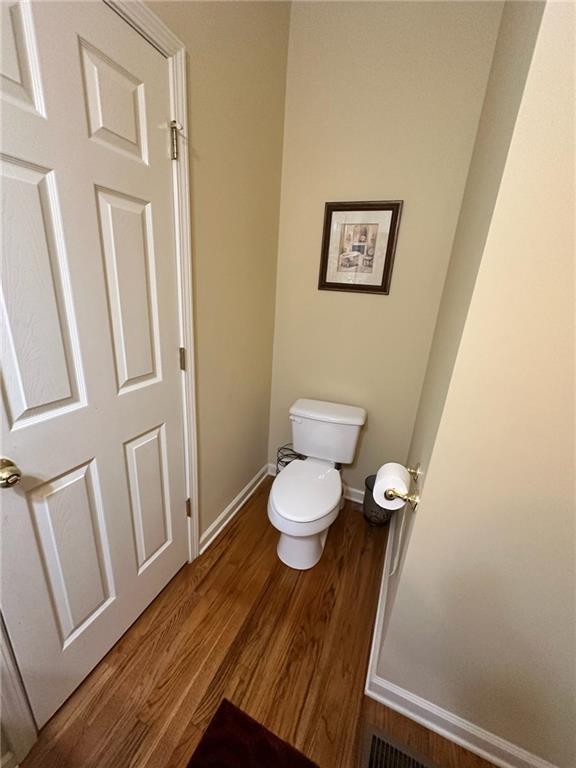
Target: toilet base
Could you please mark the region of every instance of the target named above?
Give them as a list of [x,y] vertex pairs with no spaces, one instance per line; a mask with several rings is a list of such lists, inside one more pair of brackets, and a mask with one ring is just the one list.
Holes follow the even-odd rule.
[[308,536],[302,536],[296,537],[281,533],[277,548],[277,553],[281,561],[289,567],[298,570],[306,570],[311,568],[318,563],[322,555],[328,533],[328,527],[319,533]]

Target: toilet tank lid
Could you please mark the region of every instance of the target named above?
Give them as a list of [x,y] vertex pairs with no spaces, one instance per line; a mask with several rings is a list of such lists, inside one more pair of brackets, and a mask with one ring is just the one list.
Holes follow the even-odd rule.
[[323,401],[308,399],[298,399],[292,406],[289,411],[291,416],[296,416],[309,419],[341,424],[354,425],[363,425],[366,420],[366,412],[363,408],[359,407]]

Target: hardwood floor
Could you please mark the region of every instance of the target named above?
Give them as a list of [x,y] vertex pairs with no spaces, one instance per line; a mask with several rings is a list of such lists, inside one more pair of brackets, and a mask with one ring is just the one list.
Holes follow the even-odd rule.
[[296,572],[282,565],[276,555],[277,534],[266,517],[267,481],[206,553],[189,566],[185,566],[45,727],[22,768],[184,768],[222,697],[227,698],[272,731],[308,755],[323,768],[355,766],[356,732],[361,710],[366,667],[386,537],[385,529],[371,529],[365,524],[359,508],[349,502],[330,531],[322,561],[308,572]]
[[22,768],[184,768],[223,696],[314,760],[322,768],[353,768],[357,766],[362,722],[389,727],[391,734],[450,768],[484,768],[489,765],[363,696],[365,677],[387,531],[366,526],[359,507],[348,502],[330,531],[322,561],[308,572],[295,572],[279,562],[276,553],[277,534],[265,516],[270,481],[266,481],[224,532],[194,564],[184,567],[44,728]]

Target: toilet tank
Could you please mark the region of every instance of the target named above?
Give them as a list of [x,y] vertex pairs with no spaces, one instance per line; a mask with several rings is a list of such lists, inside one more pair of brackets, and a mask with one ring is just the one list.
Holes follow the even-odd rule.
[[298,399],[289,410],[294,450],[306,456],[341,463],[348,464],[353,461],[360,430],[366,419],[366,411],[359,407],[308,399]]

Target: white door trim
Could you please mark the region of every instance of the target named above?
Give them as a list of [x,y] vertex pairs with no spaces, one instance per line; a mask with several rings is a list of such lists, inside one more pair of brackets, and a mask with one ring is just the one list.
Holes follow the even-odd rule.
[[178,277],[179,284],[180,344],[186,351],[186,369],[183,373],[182,391],[184,430],[186,486],[186,495],[191,501],[191,517],[188,522],[189,562],[199,555],[199,525],[197,435],[193,307],[191,233],[187,104],[186,51],[184,43],[140,0],[102,0],[140,34],[168,60],[170,71],[170,87],[171,119],[180,124],[178,160],[173,161],[173,181],[175,208],[175,238],[177,249]]
[[[10,644],[3,620],[0,618],[1,687],[2,726],[8,739],[10,750],[15,762],[23,760],[37,738],[37,730],[11,649]],[[5,766],[9,765],[8,758]]]
[[394,559],[396,540],[397,515],[392,515],[389,527],[385,557],[382,573],[378,603],[372,638],[365,689],[365,693],[370,696],[372,682],[377,676],[377,671],[379,655],[384,641],[384,624],[388,596],[389,576]]

